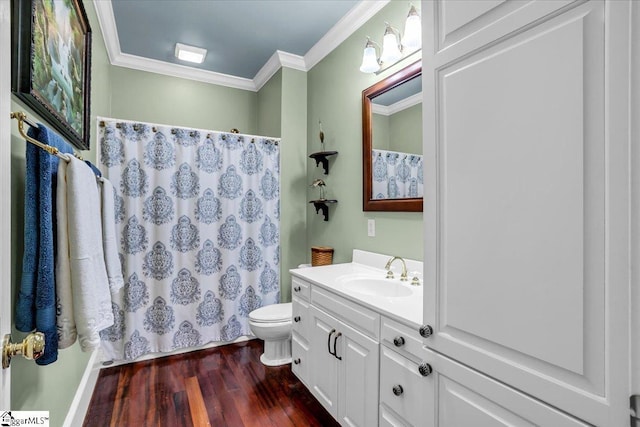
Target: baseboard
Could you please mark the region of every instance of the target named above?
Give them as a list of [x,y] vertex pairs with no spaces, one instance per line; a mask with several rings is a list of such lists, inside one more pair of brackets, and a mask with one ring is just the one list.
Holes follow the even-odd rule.
[[99,351],[94,351],[91,356],[88,362],[84,373],[76,392],[62,427],[75,427],[83,425],[84,419],[89,406],[90,402],[98,377],[99,371],[96,367],[98,360]]
[[132,361],[120,361],[103,366],[99,356],[102,353],[98,350],[93,352],[90,358],[64,422],[63,427],[75,427],[83,425],[83,424],[98,377],[101,369],[119,365],[138,362],[151,359],[196,351],[225,345],[247,341],[256,338],[252,336],[242,336],[231,342],[212,342],[202,346],[194,348],[182,349],[167,353],[157,353],[149,354]]

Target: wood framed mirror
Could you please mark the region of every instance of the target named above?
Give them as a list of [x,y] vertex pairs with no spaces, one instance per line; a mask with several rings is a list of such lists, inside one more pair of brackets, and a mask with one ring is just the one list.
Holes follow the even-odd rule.
[[423,189],[422,121],[421,60],[419,60],[378,82],[362,92],[363,160],[363,211],[394,211],[421,212],[423,208]]

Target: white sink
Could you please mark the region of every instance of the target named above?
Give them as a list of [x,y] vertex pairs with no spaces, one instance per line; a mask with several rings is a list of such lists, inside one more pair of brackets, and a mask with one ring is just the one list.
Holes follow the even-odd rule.
[[341,284],[346,291],[351,291],[359,294],[366,295],[393,298],[407,297],[413,295],[413,292],[409,285],[392,279],[379,278],[375,277],[365,277],[357,276],[355,277],[345,277],[338,279]]

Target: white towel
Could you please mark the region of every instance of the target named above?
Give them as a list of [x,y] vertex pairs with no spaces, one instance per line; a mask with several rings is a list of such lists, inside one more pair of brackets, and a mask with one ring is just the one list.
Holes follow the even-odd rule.
[[73,302],[71,286],[71,274],[70,269],[68,224],[67,209],[67,186],[66,179],[67,161],[59,161],[58,166],[56,200],[57,236],[57,249],[55,270],[56,276],[57,329],[58,333],[58,348],[63,349],[72,345],[77,340],[77,334],[73,311]]
[[123,287],[124,283],[118,251],[118,244],[115,220],[115,207],[113,186],[105,177],[98,179],[102,185],[102,208],[101,212],[102,218],[102,235],[105,263],[111,294],[113,299],[119,290]]
[[100,346],[100,331],[114,324],[109,285],[102,241],[102,227],[101,202],[97,180],[91,169],[84,162],[72,157],[66,169],[67,199],[67,209],[71,283],[74,315],[79,341],[83,351],[92,351]]

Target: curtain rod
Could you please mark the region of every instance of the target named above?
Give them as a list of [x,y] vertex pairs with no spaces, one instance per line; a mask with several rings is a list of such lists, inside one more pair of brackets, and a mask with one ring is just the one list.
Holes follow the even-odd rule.
[[[10,118],[18,120],[18,130],[21,136],[28,142],[35,145],[44,150],[50,154],[60,158],[66,161],[70,161],[68,157],[60,152],[57,148],[46,144],[44,144],[37,140],[28,136],[24,130],[24,123],[27,123],[30,127],[37,128],[38,126],[28,119],[26,113],[22,112],[10,112]],[[79,159],[83,160],[81,156],[74,152],[73,155]]]
[[[106,121],[101,119],[98,123],[99,127],[106,128]],[[236,128],[232,128],[229,133],[239,134],[241,132]],[[136,123],[133,125],[133,129],[136,131],[140,130],[140,125]],[[116,128],[121,129],[122,127],[122,123],[116,123]],[[157,126],[152,126],[152,131],[157,133]],[[178,129],[172,128],[172,134],[176,134]],[[194,136],[194,131],[190,132],[190,136]],[[255,142],[255,138],[251,138],[250,142]],[[209,138],[211,134],[207,134],[207,138]],[[275,145],[279,145],[276,140]]]

